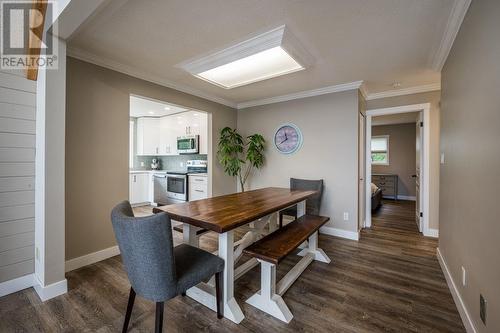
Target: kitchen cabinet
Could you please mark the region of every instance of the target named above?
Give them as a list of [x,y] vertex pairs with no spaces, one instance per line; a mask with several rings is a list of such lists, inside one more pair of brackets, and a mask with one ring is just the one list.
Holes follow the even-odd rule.
[[142,156],[159,156],[178,155],[177,148],[177,138],[181,136],[194,135],[199,135],[199,154],[208,154],[208,114],[196,111],[188,111],[182,113],[166,116],[160,118],[146,117],[141,117],[137,118],[137,155]]
[[207,175],[189,175],[188,181],[189,187],[188,193],[189,197],[189,201],[204,199],[208,198],[208,179]]
[[177,137],[181,135],[183,129],[178,126],[175,118],[171,116],[167,116],[165,117],[159,118],[160,127],[159,140],[159,155],[178,155],[177,148]]
[[150,177],[149,172],[135,172],[129,174],[129,200],[132,205],[137,204],[150,202]]
[[206,113],[195,111],[189,111],[183,113],[177,117],[178,122],[177,124],[180,128],[181,132],[180,136],[199,135],[199,154],[208,154],[208,116]]
[[160,154],[160,122],[158,118],[141,117],[137,119],[137,155],[155,156]]

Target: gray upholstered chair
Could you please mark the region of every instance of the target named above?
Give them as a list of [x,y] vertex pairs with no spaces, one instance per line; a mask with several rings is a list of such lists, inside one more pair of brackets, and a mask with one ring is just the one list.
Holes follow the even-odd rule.
[[136,293],[141,296],[156,303],[156,315],[155,332],[162,332],[164,302],[178,295],[185,295],[185,291],[199,283],[208,279],[215,274],[218,319],[223,317],[222,293],[224,261],[220,258],[200,249],[184,244],[173,248],[173,242],[170,218],[164,213],[144,217],[136,218],[128,201],[123,201],[112,210],[111,217],[114,230],[124,264],[131,286],[127,309],[123,327],[123,332],[127,331]]
[[[323,180],[306,180],[302,179],[290,178],[290,189],[295,190],[314,190],[318,192],[306,200],[306,214],[315,215],[319,215],[320,211],[322,197],[323,191]],[[297,206],[295,205],[279,212],[279,221],[280,229],[283,225],[283,215],[291,216],[297,219]]]

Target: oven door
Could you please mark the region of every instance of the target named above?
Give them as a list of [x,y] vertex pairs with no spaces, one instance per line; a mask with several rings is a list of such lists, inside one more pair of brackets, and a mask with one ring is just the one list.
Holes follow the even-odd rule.
[[187,201],[187,175],[175,175],[167,174],[167,197],[179,200]]

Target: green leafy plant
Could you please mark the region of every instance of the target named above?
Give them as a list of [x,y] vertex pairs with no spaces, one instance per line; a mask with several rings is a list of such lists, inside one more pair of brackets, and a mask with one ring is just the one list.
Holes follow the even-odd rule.
[[245,184],[253,168],[259,169],[263,166],[264,160],[265,140],[262,135],[258,134],[251,135],[246,138],[247,142],[244,139],[236,130],[229,127],[226,127],[221,130],[217,154],[219,162],[224,168],[225,173],[233,177],[238,177],[242,192],[245,192]]

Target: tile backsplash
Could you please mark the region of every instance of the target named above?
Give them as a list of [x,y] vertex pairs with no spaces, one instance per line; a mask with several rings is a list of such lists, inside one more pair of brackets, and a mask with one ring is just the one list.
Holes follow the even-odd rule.
[[[189,160],[207,160],[207,154],[195,154],[193,155],[185,155],[163,156],[135,156],[134,161],[134,170],[151,170],[151,162],[153,158],[157,158],[160,162],[160,170],[170,170],[172,171],[179,170],[181,171],[186,169],[186,162]],[[144,166],[141,166],[141,162],[144,162]]]

